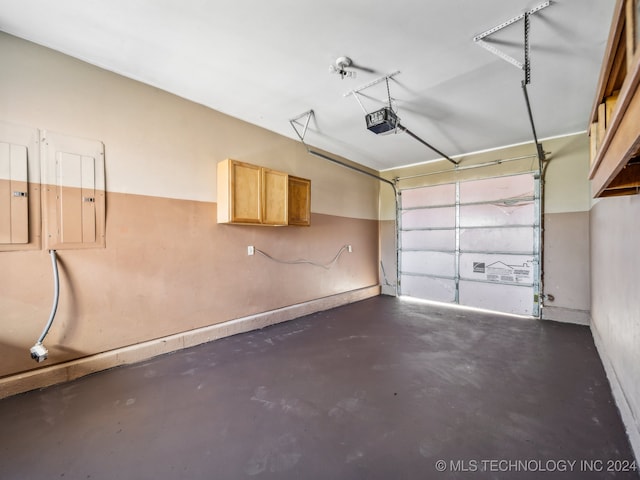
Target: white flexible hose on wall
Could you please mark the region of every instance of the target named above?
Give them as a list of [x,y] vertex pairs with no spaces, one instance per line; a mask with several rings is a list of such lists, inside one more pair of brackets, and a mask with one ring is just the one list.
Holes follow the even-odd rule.
[[54,297],[51,312],[47,323],[36,343],[30,350],[31,357],[38,362],[41,362],[47,359],[48,351],[42,344],[52,325],[54,320],[58,305],[60,288],[58,268],[56,252],[55,250],[50,250],[50,252],[54,281]]

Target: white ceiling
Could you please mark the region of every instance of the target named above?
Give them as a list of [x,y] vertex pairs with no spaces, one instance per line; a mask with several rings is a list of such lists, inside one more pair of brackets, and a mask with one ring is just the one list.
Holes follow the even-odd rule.
[[[399,70],[389,83],[390,93],[403,125],[450,157],[533,140],[521,85],[524,72],[475,44],[472,37],[542,3],[538,0],[314,0],[0,0],[0,30],[162,89],[291,138],[299,138],[288,121],[313,108],[315,115],[304,140],[309,144],[379,170],[433,160],[442,157],[406,134],[376,135],[366,130],[363,111],[353,95],[344,95]],[[539,139],[586,131],[615,0],[553,0],[550,6],[530,16],[531,76],[529,96]],[[524,21],[519,21],[489,37],[494,46],[519,59],[524,59]],[[388,99],[384,81],[361,91],[360,99],[367,112],[382,108]],[[346,55],[370,71],[358,69],[356,77],[342,79],[328,70],[338,57]]]

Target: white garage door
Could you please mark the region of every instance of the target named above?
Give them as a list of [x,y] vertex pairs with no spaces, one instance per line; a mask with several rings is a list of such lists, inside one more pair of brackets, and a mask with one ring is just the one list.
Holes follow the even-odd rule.
[[400,237],[400,294],[418,298],[458,304],[523,315],[538,315],[539,267],[539,181],[531,174],[518,175],[402,190],[401,198]]

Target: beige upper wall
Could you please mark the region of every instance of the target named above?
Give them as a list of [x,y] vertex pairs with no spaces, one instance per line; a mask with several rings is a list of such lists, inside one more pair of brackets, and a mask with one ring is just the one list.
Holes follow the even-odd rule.
[[551,152],[550,159],[545,178],[545,213],[588,212],[591,206],[590,187],[588,178],[589,168],[589,137],[585,132],[571,136],[563,137],[543,142],[544,147]]
[[[293,175],[312,179],[312,212],[368,219],[377,219],[378,181],[310,155],[300,143],[141,83],[120,76],[51,50],[0,32],[0,61],[11,68],[4,69],[0,81],[0,120],[79,137],[100,140],[105,146],[108,191],[179,199],[216,202],[216,163],[228,157],[284,171]],[[288,122],[283,112],[283,122]]]
[[[590,196],[588,176],[588,137],[585,132],[574,135],[543,140],[542,144],[549,160],[545,177],[545,213],[585,212],[590,210]],[[446,161],[437,162],[386,171],[381,174],[386,178],[401,178],[399,185],[400,189],[478,179],[495,176],[510,175],[534,170],[538,164],[534,145],[530,143],[465,156],[459,159],[461,167],[495,161],[523,157],[528,158],[480,168],[456,171],[453,165]],[[381,219],[394,219],[394,203],[391,188],[382,192]],[[403,178],[423,174],[430,174],[413,178]]]

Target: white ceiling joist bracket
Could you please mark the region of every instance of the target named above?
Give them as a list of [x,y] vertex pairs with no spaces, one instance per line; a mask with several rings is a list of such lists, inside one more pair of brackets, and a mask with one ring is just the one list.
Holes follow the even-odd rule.
[[[373,86],[382,82],[387,82],[388,86],[388,80],[401,73],[400,71],[396,71],[392,73],[374,80],[356,89],[349,91],[342,96],[347,97],[353,95],[359,105],[365,114],[369,113],[368,112],[363,105],[360,100],[359,96],[362,91]],[[386,103],[385,101],[379,101],[382,103]]]
[[[524,71],[524,78],[522,82],[522,87],[525,99],[528,115],[530,121],[535,144],[537,149],[537,154],[539,162],[539,171],[542,172],[543,164],[546,159],[544,150],[538,139],[528,94],[527,87],[530,83],[531,77],[530,70],[530,44],[529,40],[530,22],[530,16],[551,5],[552,1],[548,0],[539,5],[512,18],[474,37],[473,39],[475,43],[502,59]],[[524,19],[524,62],[519,61],[485,41],[487,37],[519,21]]]
[[[522,70],[526,70],[528,75],[528,30],[528,20],[529,16],[551,5],[551,0],[548,0],[535,7],[512,18],[480,34],[476,35],[473,39],[475,43],[493,54]],[[525,20],[525,63],[521,62],[487,42],[484,39],[497,32],[523,19]]]
[[[289,122],[300,139],[302,144],[306,149],[309,154],[330,161],[334,163],[374,178],[388,184],[393,188],[396,198],[398,194],[396,186],[394,182],[390,180],[371,173],[371,172],[333,158],[323,153],[314,150],[305,144],[304,138],[311,118],[315,116],[313,109],[311,109],[289,120]],[[297,127],[304,127],[301,134]]]
[[392,73],[374,80],[356,89],[349,91],[342,96],[347,97],[352,94],[356,94],[379,83],[380,83],[392,78],[397,75],[401,73],[400,71],[396,71]]
[[[303,144],[304,142],[304,138],[306,134],[311,118],[315,115],[313,109],[311,109],[294,118],[289,120],[289,122],[296,133],[300,139]],[[296,125],[297,125],[303,128],[301,134]],[[304,123],[300,123],[300,119],[304,121]]]
[[477,40],[476,43],[478,45],[502,59],[522,70],[524,69],[524,64],[505,53],[488,43],[483,40]]

